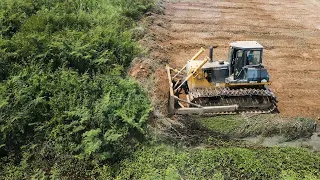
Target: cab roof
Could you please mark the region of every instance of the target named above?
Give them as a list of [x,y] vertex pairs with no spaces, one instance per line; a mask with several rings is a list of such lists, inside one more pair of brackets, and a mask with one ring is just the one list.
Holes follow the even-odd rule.
[[246,49],[262,49],[263,47],[262,45],[255,41],[235,41],[237,42],[230,43],[230,46],[235,48]]

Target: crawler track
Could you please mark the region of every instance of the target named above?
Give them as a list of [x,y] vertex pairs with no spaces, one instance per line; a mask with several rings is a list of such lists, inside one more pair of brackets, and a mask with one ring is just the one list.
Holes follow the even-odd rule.
[[210,89],[195,89],[189,92],[189,97],[190,101],[196,104],[203,106],[221,106],[236,105],[240,106],[236,112],[220,112],[215,114],[225,114],[246,113],[250,113],[261,114],[272,113],[277,111],[277,104],[276,106],[277,101],[276,96],[267,88],[262,89],[246,88],[241,89],[219,88],[214,88]]

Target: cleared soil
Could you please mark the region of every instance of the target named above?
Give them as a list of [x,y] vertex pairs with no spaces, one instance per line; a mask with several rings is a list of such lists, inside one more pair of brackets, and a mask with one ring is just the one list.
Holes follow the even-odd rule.
[[150,29],[155,33],[155,39],[158,49],[153,52],[153,58],[157,58],[162,59],[162,64],[156,71],[157,92],[155,93],[158,99],[165,103],[168,93],[168,84],[166,72],[162,69],[166,63],[173,67],[178,68],[182,67],[201,47],[208,48],[212,45],[216,45],[220,46],[215,50],[215,59],[227,59],[228,45],[230,42],[242,40],[255,40],[261,43],[265,47],[263,63],[268,69],[272,83],[271,87],[278,97],[280,113],[286,116],[320,117],[320,5],[320,1],[304,0],[284,0],[280,2],[275,0],[263,1],[265,0],[243,0],[239,1],[233,0],[216,1],[212,0],[183,0],[179,1],[169,1],[165,2],[165,13],[156,18]]

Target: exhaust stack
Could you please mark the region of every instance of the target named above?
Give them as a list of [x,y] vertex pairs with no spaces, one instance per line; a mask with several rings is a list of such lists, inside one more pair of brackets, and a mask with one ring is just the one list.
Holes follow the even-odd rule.
[[211,46],[210,48],[209,55],[210,61],[208,61],[212,63],[213,61],[213,56],[214,46]]

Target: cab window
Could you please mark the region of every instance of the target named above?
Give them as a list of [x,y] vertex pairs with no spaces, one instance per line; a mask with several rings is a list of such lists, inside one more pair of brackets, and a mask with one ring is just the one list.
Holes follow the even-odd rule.
[[257,65],[261,64],[261,50],[250,50],[246,52],[247,58],[247,65]]
[[238,50],[236,53],[235,68],[235,72],[234,70],[235,76],[238,76],[241,70],[244,65],[244,54],[243,50]]

